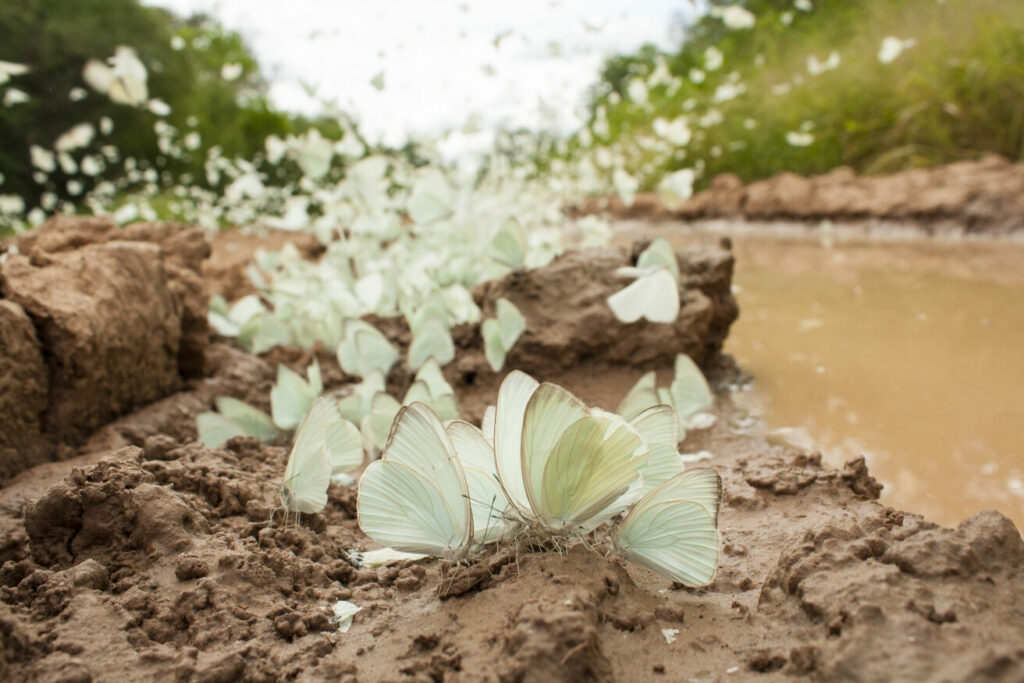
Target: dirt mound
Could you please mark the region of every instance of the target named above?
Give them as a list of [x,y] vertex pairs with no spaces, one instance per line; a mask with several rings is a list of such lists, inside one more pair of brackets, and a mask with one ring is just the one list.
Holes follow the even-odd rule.
[[681,273],[681,308],[676,323],[669,325],[652,323],[642,320],[625,325],[616,320],[606,299],[629,283],[615,276],[616,269],[633,263],[623,250],[613,248],[568,252],[543,268],[512,273],[503,278],[480,285],[474,293],[485,317],[493,316],[496,299],[506,298],[516,305],[527,320],[526,330],[508,356],[508,364],[538,374],[545,374],[551,366],[561,369],[579,363],[582,359],[640,367],[669,363],[678,353],[685,353],[701,364],[720,350],[731,324],[739,313],[730,291],[733,263],[732,254],[725,250],[700,247],[680,251],[677,255]]
[[745,186],[739,178],[730,174],[716,176],[708,189],[695,195],[671,212],[653,195],[640,195],[631,207],[625,207],[619,198],[590,199],[570,209],[570,213],[582,214],[607,212],[619,218],[740,218],[752,221],[782,220],[819,221],[826,218],[837,221],[883,220],[914,224],[929,232],[951,229],[972,233],[1005,234],[1024,231],[1024,165],[1012,163],[1000,157],[990,157],[977,161],[966,161],[928,169],[915,169],[887,175],[857,177],[851,168],[842,167],[820,176],[807,177],[784,173]]
[[178,389],[184,378],[203,375],[207,337],[205,296],[198,265],[210,251],[200,232],[173,224],[135,224],[122,231],[108,220],[58,216],[18,239],[0,267],[0,292],[5,323],[0,354],[0,366],[17,367],[17,372],[0,377],[0,405],[18,405],[19,409],[0,413],[0,446],[4,451],[0,466],[0,479],[11,476],[27,464],[54,458],[56,443],[77,444],[92,431],[115,417]]

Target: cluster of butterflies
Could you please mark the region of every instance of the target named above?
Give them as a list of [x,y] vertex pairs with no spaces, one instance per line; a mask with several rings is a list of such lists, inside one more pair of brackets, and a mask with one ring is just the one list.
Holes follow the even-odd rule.
[[463,558],[482,545],[525,534],[556,539],[582,535],[627,512],[612,531],[613,546],[623,556],[689,587],[708,584],[716,573],[718,551],[717,520],[721,496],[721,478],[708,467],[684,471],[681,459],[672,473],[663,460],[678,444],[678,415],[671,406],[653,406],[628,422],[620,416],[588,407],[563,388],[549,383],[542,384],[515,370],[501,384],[496,407],[488,411],[481,428],[460,420],[442,421],[429,407],[416,402],[399,411],[380,459],[368,465],[359,482],[358,513],[360,528],[375,541],[400,551],[450,558]]
[[[318,512],[325,506],[330,481],[351,482],[349,475],[377,452],[365,439],[369,429],[383,442],[379,460],[371,461],[358,481],[358,524],[369,537],[395,551],[461,560],[489,543],[515,540],[518,536],[570,540],[621,516],[611,533],[615,549],[623,556],[687,586],[705,585],[714,577],[718,552],[717,519],[721,496],[721,478],[710,468],[684,469],[687,458],[677,452],[686,432],[680,427],[711,407],[712,395],[699,369],[685,356],[680,355],[671,387],[652,392],[654,374],[645,375],[623,400],[619,415],[588,407],[563,388],[549,383],[541,384],[519,370],[509,373],[501,385],[496,406],[487,407],[481,428],[459,419],[453,395],[434,362],[421,369],[402,403],[379,390],[370,404],[386,396],[386,408],[370,409],[361,431],[347,418],[364,395],[355,392],[344,398],[311,395],[320,371],[311,365],[308,381],[293,373],[271,404],[282,405],[285,391],[293,392],[288,400],[309,401],[309,409],[299,423],[280,490],[285,517]],[[219,411],[233,411],[246,404],[220,398]],[[260,418],[252,421],[269,435],[274,421]],[[230,412],[237,421],[252,419]]]

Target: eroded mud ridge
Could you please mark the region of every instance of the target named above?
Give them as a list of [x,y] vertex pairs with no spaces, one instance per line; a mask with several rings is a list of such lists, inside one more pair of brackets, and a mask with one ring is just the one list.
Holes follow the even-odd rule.
[[1000,157],[990,157],[982,160],[961,162],[929,169],[918,169],[887,175],[857,177],[851,168],[842,167],[820,176],[806,177],[786,172],[745,186],[736,175],[722,174],[713,179],[708,189],[695,195],[674,210],[668,210],[656,195],[640,195],[632,206],[626,207],[618,197],[586,200],[573,209],[580,213],[608,212],[621,218],[744,219],[751,221],[816,221],[824,220],[858,222],[876,220],[915,225],[928,232],[952,231],[1003,235],[1024,232],[1024,165],[1012,163]]
[[108,220],[58,217],[18,239],[0,267],[0,428],[0,481],[33,464],[53,459],[56,451],[79,444],[89,433],[112,419],[182,387],[185,378],[203,376],[207,340],[206,297],[199,271],[200,262],[209,255],[209,245],[199,231],[172,224],[139,223],[122,230]]
[[[596,681],[789,679],[795,676],[819,680],[1020,680],[1024,675],[1024,545],[1012,523],[995,512],[981,513],[948,530],[877,503],[879,487],[858,458],[837,471],[823,465],[820,456],[765,442],[728,398],[736,375],[717,351],[736,312],[728,292],[731,255],[713,251],[680,255],[686,286],[684,315],[701,333],[666,325],[657,333],[640,324],[631,331],[656,350],[587,341],[574,351],[571,325],[607,336],[596,301],[612,283],[601,272],[629,259],[625,252],[566,257],[541,270],[512,275],[476,291],[486,311],[497,295],[514,299],[532,327],[515,362],[541,378],[558,381],[589,403],[611,409],[645,369],[669,370],[676,350],[695,351],[719,386],[716,426],[687,440],[685,450],[710,449],[726,486],[721,518],[722,555],[718,576],[707,589],[689,590],[607,555],[603,535],[561,553],[499,548],[463,567],[430,560],[373,569],[360,566],[349,550],[373,547],[355,524],[355,487],[331,485],[327,509],[290,528],[267,524],[287,455],[287,441],[267,446],[243,436],[211,450],[194,441],[194,415],[225,393],[265,408],[276,361],[305,366],[314,354],[279,348],[258,359],[218,341],[206,349],[203,377],[189,380],[184,389],[120,418],[89,436],[75,459],[32,467],[0,490],[0,680],[313,680]],[[475,327],[456,330],[459,358],[447,368],[464,414],[475,416],[494,396],[499,378],[485,368]],[[348,633],[337,631],[329,609],[340,598],[361,606]],[[344,391],[349,379],[320,352],[328,385]],[[408,334],[395,319],[380,324],[400,344]],[[389,383],[408,382],[397,369]]]

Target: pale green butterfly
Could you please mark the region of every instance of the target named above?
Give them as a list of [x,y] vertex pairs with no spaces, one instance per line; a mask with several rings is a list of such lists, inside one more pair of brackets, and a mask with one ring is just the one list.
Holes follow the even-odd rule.
[[450,559],[463,557],[468,551],[474,534],[470,496],[465,475],[453,445],[440,420],[428,407],[419,402],[400,408],[380,459],[370,464],[360,479],[357,509],[360,528],[378,543],[400,551],[444,557]]
[[697,587],[709,584],[714,577],[718,563],[719,542],[717,528],[718,512],[722,494],[721,479],[713,469],[697,468],[675,476],[652,490],[639,501],[612,532],[614,546],[622,556],[686,586]]
[[274,424],[282,429],[291,429],[297,427],[309,410],[313,402],[323,391],[323,387],[319,365],[315,360],[307,371],[308,381],[283,364],[278,366],[277,381],[271,392],[271,412]]
[[670,272],[665,267],[657,266],[646,271],[630,284],[607,298],[607,302],[616,318],[621,322],[629,324],[643,318],[652,322],[663,323],[674,323],[678,315],[680,304],[678,285]]
[[255,437],[264,443],[274,440],[278,434],[271,418],[264,412],[237,399],[225,395],[214,400],[218,412],[209,411],[201,413],[196,418],[198,434],[201,442],[208,447],[218,447],[232,437],[246,435]]
[[640,470],[647,462],[648,450],[639,434],[622,419],[610,414],[592,412],[568,391],[553,384],[540,384],[523,373],[513,370],[500,386],[495,421],[495,450],[496,472],[509,500],[526,521],[550,533],[569,533],[596,526],[612,516],[612,504],[627,492],[638,479]]

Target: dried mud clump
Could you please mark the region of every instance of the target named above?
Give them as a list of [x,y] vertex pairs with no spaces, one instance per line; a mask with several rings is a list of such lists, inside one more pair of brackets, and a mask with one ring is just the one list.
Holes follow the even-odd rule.
[[926,228],[931,221],[945,219],[955,222],[968,232],[1008,233],[1024,229],[1024,165],[1011,163],[999,157],[990,157],[979,161],[966,161],[930,169],[916,169],[888,175],[857,177],[851,168],[839,168],[820,176],[807,177],[784,173],[745,186],[733,179],[713,184],[712,188],[693,197],[675,212],[678,217],[688,218],[741,216],[752,220],[791,219],[805,220],[827,218],[834,220],[880,219],[923,222]]
[[34,560],[43,565],[70,565],[87,558],[109,561],[115,553],[126,548],[150,551],[184,552],[192,545],[192,536],[207,529],[198,511],[170,488],[158,485],[155,477],[141,466],[141,450],[129,447],[91,468],[74,470],[66,481],[51,488],[25,512],[25,524]]
[[545,267],[511,273],[503,278],[482,284],[473,292],[485,317],[493,315],[495,302],[500,298],[506,298],[516,305],[527,321],[527,329],[508,355],[507,364],[538,375],[550,374],[552,368],[563,369],[586,361],[648,368],[671,363],[676,354],[685,353],[702,364],[721,349],[730,326],[739,314],[730,290],[734,259],[730,251],[713,248],[696,248],[677,252],[681,273],[680,312],[675,324],[659,324],[642,320],[629,324],[619,322],[608,307],[606,298],[630,283],[615,276],[616,269],[633,263],[621,249],[607,248],[565,253]]
[[[790,663],[791,669],[811,666],[822,679],[875,680],[960,680],[1003,679],[997,671],[1022,673],[1024,648],[1008,646],[1007,627],[1020,632],[1020,598],[1007,583],[1024,561],[1024,544],[1010,520],[991,510],[967,519],[956,530],[937,527],[909,514],[895,518],[887,514],[855,521],[836,521],[807,532],[783,553],[760,593],[759,608],[761,615],[804,624],[809,641],[813,639],[814,656],[804,663]],[[928,657],[908,657],[908,651],[928,653]]]
[[[162,223],[139,223],[122,230],[107,219],[59,216],[20,237],[0,269],[1,316],[4,322],[0,350],[0,367],[18,366],[17,372],[0,380],[0,403],[18,404],[19,409],[0,412],[0,479],[5,479],[30,463],[53,458],[58,443],[77,444],[92,431],[116,417],[178,389],[183,379],[204,374],[207,333],[205,314],[206,298],[198,267],[210,250],[201,232],[178,225]],[[29,371],[33,378],[16,378]]]
[[4,481],[12,475],[45,460],[46,443],[42,436],[42,417],[47,405],[47,390],[45,362],[32,321],[20,306],[8,301],[0,300],[0,417],[0,481]]
[[822,175],[806,177],[786,172],[746,185],[734,174],[722,174],[715,177],[707,189],[693,196],[672,212],[654,195],[639,195],[632,206],[627,207],[617,198],[585,201],[568,209],[571,215],[607,212],[618,218],[689,219],[743,218],[751,221],[784,220],[810,221],[828,218],[834,221],[883,220],[916,223],[930,233],[942,222],[969,233],[1008,234],[1024,230],[1024,165],[995,156],[980,160],[959,162],[934,168],[908,170],[887,175],[859,176],[850,167],[840,167]]

